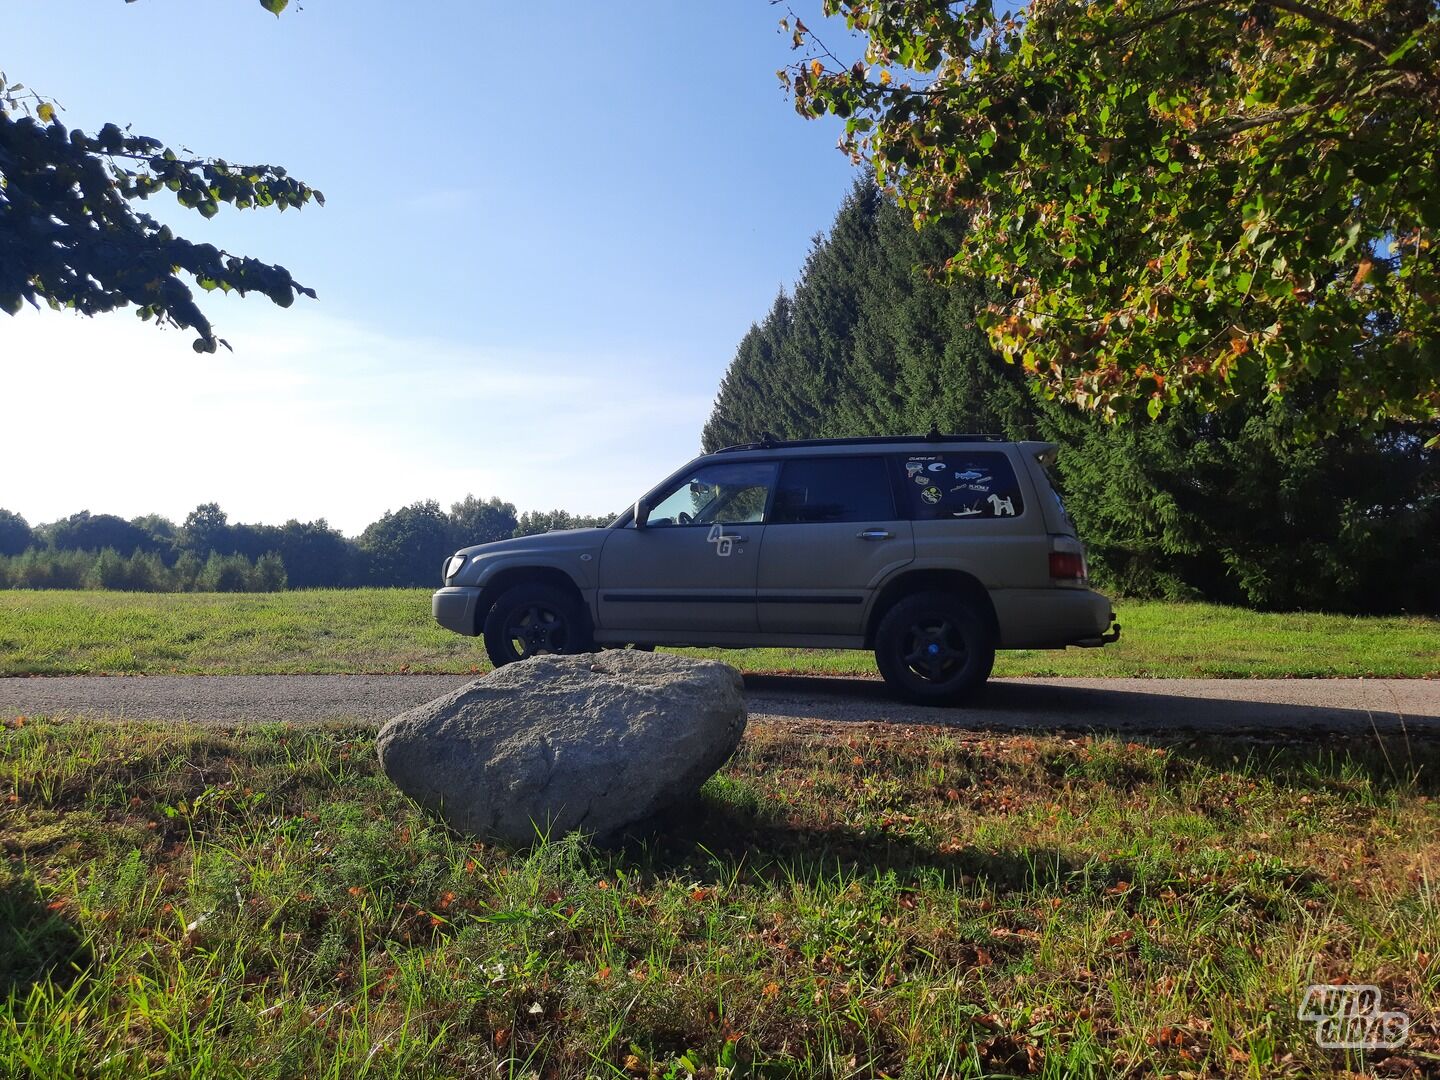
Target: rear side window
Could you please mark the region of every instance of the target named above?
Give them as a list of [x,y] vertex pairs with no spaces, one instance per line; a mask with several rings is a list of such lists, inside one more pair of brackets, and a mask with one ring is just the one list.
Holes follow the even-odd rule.
[[901,459],[904,472],[905,498],[916,520],[1014,517],[1023,513],[1024,504],[1009,457],[1003,453],[980,451],[922,455],[908,455]]
[[883,458],[849,458],[825,457],[810,459],[791,459],[784,462],[770,517],[771,524],[854,522],[895,520],[896,515],[890,482]]

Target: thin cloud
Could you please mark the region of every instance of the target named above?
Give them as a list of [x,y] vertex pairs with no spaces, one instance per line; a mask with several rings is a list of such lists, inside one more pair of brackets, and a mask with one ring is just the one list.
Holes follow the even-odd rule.
[[299,309],[279,314],[264,310],[253,318],[225,318],[238,352],[197,357],[185,332],[159,331],[122,313],[92,320],[31,311],[1,322],[7,392],[1,413],[10,464],[0,477],[0,504],[41,522],[86,508],[129,515],[154,511],[180,518],[200,501],[217,500],[237,521],[324,517],[353,535],[385,511],[426,496],[450,502],[469,492],[501,496],[523,509],[563,507],[581,513],[611,512],[626,504],[692,451],[710,397],[664,390],[664,361],[513,349],[388,336],[360,323]]

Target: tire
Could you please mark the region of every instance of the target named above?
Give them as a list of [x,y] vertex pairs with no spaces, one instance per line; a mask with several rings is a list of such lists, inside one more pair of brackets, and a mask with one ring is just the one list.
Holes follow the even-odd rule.
[[488,655],[496,667],[541,654],[571,654],[592,651],[590,622],[579,599],[562,589],[542,582],[518,584],[504,592],[490,609],[483,626],[483,640]]
[[894,604],[881,619],[875,636],[875,654],[880,673],[895,692],[914,703],[931,705],[956,705],[972,699],[987,680],[993,667],[995,648],[994,635],[985,617],[963,598],[950,593],[928,592],[907,596]]

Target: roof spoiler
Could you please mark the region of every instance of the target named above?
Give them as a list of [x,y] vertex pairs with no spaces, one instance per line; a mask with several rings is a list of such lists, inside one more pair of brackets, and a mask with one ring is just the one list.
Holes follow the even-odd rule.
[[1053,466],[1058,457],[1059,445],[1051,442],[1027,441],[1020,444],[1022,450],[1030,454],[1043,466],[1048,467]]

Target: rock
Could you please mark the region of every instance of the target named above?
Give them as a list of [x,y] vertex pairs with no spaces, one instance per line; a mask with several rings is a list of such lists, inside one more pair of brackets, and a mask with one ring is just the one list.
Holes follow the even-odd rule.
[[576,829],[599,834],[612,833],[692,796],[737,748],[747,721],[739,671],[719,662],[628,650],[614,650],[596,654],[540,656],[504,667],[448,695],[400,714],[384,725],[376,742],[382,767],[394,784],[460,831],[517,845],[534,843],[538,830],[555,837]]

